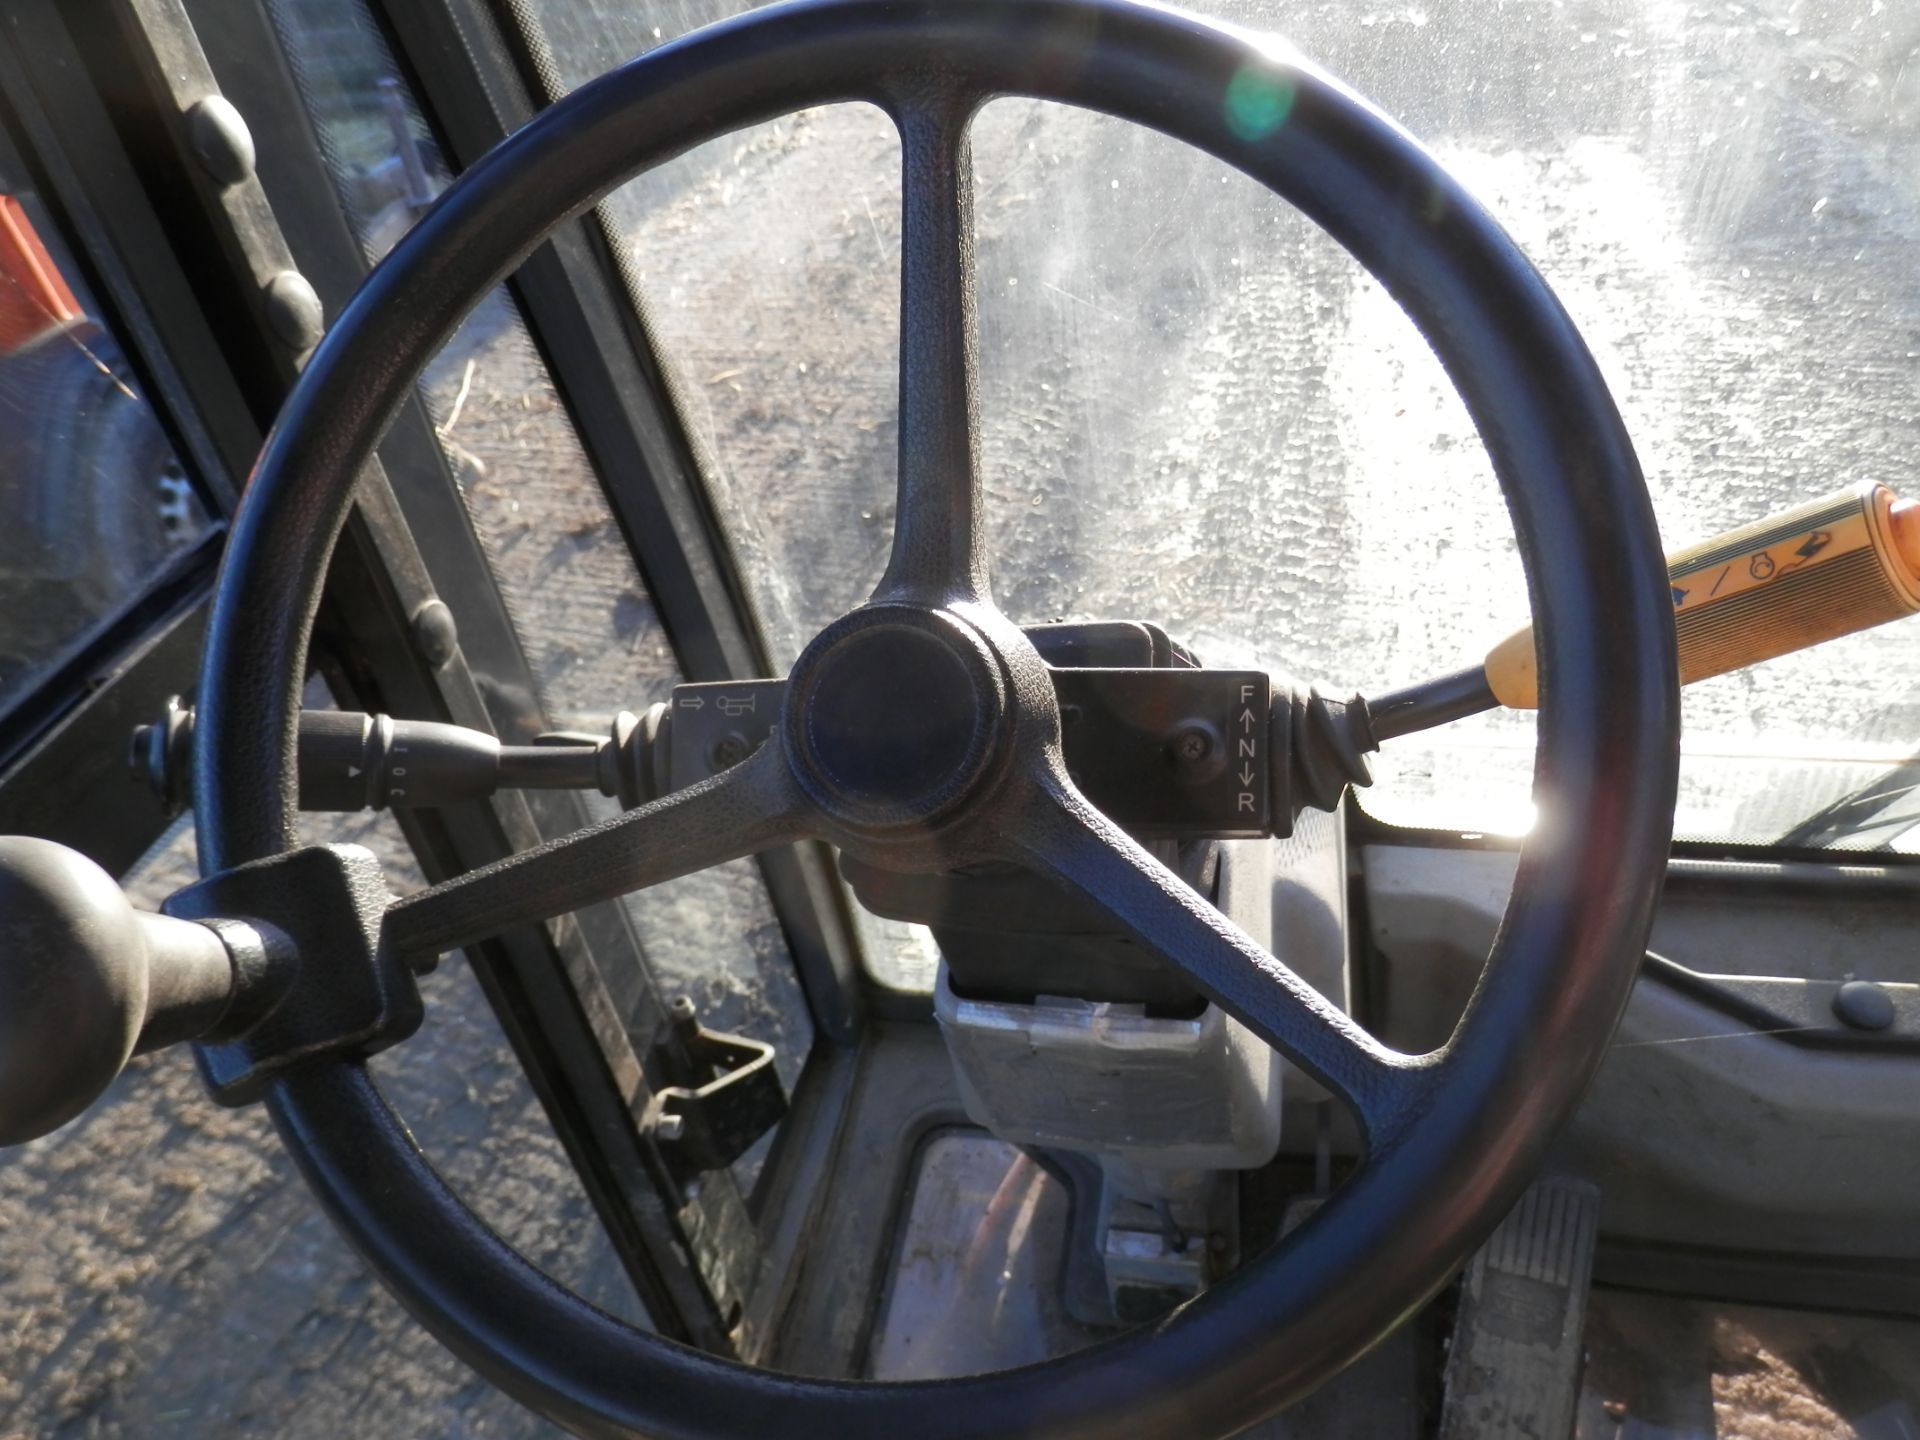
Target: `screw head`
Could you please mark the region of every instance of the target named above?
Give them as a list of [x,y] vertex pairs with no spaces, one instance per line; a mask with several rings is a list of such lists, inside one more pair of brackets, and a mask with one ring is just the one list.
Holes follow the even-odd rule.
[[1174,738],[1173,747],[1175,758],[1186,764],[1196,764],[1206,759],[1213,749],[1212,737],[1204,730],[1198,727],[1190,727],[1179,732]]
[[724,770],[740,763],[748,755],[748,748],[744,739],[736,734],[728,734],[716,740],[710,748],[709,758],[715,770]]
[[1224,772],[1228,765],[1229,742],[1216,726],[1199,718],[1189,718],[1178,722],[1166,744],[1165,753],[1176,781],[1184,785],[1197,786],[1210,782]]

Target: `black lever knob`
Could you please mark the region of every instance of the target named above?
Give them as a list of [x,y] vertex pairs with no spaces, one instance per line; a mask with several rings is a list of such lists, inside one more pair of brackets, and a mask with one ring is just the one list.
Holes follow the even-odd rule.
[[16,1144],[47,1134],[78,1115],[104,1091],[134,1053],[198,1035],[218,1022],[234,989],[233,965],[223,942],[212,928],[134,909],[113,878],[82,854],[46,840],[0,836],[0,1145]]

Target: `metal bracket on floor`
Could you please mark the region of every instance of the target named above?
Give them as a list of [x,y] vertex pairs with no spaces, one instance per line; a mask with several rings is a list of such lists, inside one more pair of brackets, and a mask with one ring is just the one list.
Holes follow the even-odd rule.
[[702,1028],[693,1004],[682,996],[670,1005],[670,1020],[654,1052],[667,1083],[659,1087],[642,1121],[642,1131],[675,1186],[682,1188],[702,1173],[722,1169],[741,1157],[785,1116],[788,1101],[774,1065],[775,1047],[747,1037]]

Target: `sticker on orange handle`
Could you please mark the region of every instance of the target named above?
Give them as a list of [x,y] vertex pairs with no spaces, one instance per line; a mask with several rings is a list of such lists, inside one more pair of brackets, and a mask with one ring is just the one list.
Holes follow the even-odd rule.
[[1859,513],[1819,524],[1754,550],[1735,555],[1718,554],[1670,571],[1669,582],[1676,616],[1729,599],[1815,565],[1827,564],[1863,549],[1873,549],[1874,540],[1866,514]]

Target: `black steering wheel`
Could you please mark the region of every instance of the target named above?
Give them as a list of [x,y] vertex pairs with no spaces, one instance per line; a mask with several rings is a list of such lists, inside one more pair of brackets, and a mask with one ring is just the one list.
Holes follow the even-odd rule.
[[[273,431],[238,515],[222,571],[199,695],[195,789],[203,867],[211,873],[296,845],[294,743],[306,646],[328,559],[362,467],[411,384],[463,315],[553,228],[635,174],[709,138],[807,106],[864,99],[890,113],[903,137],[905,194],[898,515],[890,561],[871,601],[822,631],[793,670],[778,739],[723,776],[393,905],[384,935],[402,949],[445,949],[800,837],[824,838],[869,865],[922,870],[1010,858],[1079,892],[1350,1105],[1366,1135],[1366,1160],[1308,1224],[1164,1321],[1045,1365],[936,1384],[841,1384],[752,1370],[626,1327],[549,1281],[486,1229],[433,1172],[360,1063],[320,1062],[277,1081],[268,1100],[280,1132],[333,1220],[420,1321],[484,1375],[554,1422],[593,1435],[1069,1436],[1204,1437],[1230,1434],[1307,1394],[1434,1294],[1505,1212],[1600,1063],[1636,973],[1670,837],[1677,762],[1676,663],[1661,547],[1631,443],[1576,327],[1508,237],[1410,137],[1311,65],[1229,28],[1129,0],[817,0],[756,11],[658,49],[562,99],[469,171],[370,276],[316,354]],[[1243,170],[1307,213],[1380,279],[1428,339],[1466,401],[1504,488],[1529,582],[1543,677],[1535,792],[1540,818],[1521,854],[1513,897],[1473,1003],[1446,1049],[1413,1058],[1386,1049],[1198,898],[1075,792],[1062,767],[1058,708],[1045,665],[991,599],[976,459],[967,125],[985,98],[1024,95],[1094,108],[1162,131]],[[1224,103],[1235,80],[1278,99],[1256,126]],[[906,682],[918,704],[886,704]]]

